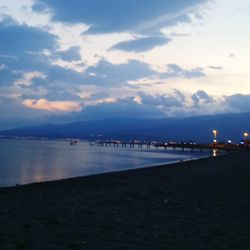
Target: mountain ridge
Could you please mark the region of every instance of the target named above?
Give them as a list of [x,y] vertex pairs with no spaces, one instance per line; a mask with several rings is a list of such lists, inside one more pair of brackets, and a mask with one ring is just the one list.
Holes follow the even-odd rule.
[[250,113],[240,113],[236,114],[232,113],[230,114],[225,114],[189,117],[187,118],[172,118],[150,119],[135,119],[123,118],[86,121],[81,121],[64,124],[47,124],[36,126],[24,127],[15,129],[0,131],[0,136],[11,137],[17,136],[20,137],[35,137],[58,138],[79,138],[89,140],[94,140],[101,139],[105,140],[109,139],[126,140],[145,140],[150,141],[154,140],[167,141],[193,141],[205,143],[212,141],[212,129],[218,129],[218,140],[223,141],[230,140],[239,142],[243,138],[243,133],[250,130]]

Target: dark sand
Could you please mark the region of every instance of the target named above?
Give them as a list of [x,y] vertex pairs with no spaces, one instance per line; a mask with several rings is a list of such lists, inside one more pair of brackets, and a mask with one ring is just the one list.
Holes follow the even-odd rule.
[[0,249],[6,250],[13,249],[129,249],[250,249],[250,152],[242,152],[220,157],[151,168],[60,181],[9,188],[0,188]]

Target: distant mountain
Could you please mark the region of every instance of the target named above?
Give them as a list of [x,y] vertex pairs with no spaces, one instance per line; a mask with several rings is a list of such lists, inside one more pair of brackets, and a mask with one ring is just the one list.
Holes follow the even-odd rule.
[[8,130],[0,132],[0,136],[15,137],[13,136],[32,137],[61,138],[79,138],[88,140],[107,139],[130,140],[142,140],[177,141],[182,141],[211,142],[212,138],[212,129],[218,129],[218,140],[221,141],[231,140],[237,142],[241,141],[244,131],[250,131],[250,113],[241,113],[239,114],[229,114],[193,117],[182,119],[173,118],[169,119],[113,119],[90,121],[84,121],[61,125],[45,125]]

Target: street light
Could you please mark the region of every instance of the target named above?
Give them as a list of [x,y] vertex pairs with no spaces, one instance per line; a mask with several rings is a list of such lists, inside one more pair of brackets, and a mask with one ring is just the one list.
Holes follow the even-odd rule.
[[247,140],[247,137],[250,135],[246,132],[242,135],[244,136],[244,140]]
[[213,130],[214,141],[213,139],[214,144],[216,144],[217,140],[217,134],[218,134],[217,130]]
[[245,132],[243,135],[244,137],[243,143],[246,147],[248,144],[247,137],[249,136],[248,132]]

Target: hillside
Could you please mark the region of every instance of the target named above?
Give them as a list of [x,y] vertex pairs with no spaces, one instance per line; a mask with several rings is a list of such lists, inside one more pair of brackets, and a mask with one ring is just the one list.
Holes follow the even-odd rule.
[[212,129],[218,129],[218,140],[221,141],[232,140],[238,143],[242,138],[242,136],[245,131],[250,131],[250,113],[242,113],[240,114],[228,114],[209,116],[192,117],[183,119],[172,118],[170,119],[113,119],[90,121],[84,121],[60,125],[43,125],[32,127],[28,127],[2,131],[1,130],[0,135],[9,137],[18,136],[46,137],[49,138],[79,138],[88,140],[107,139],[134,140],[153,140],[170,141],[174,140],[179,141],[185,141],[208,142],[212,141]]

